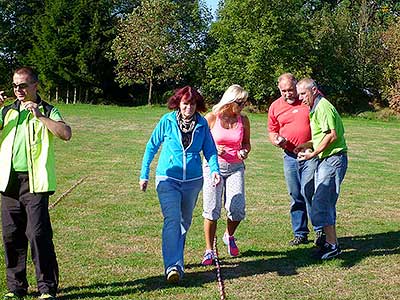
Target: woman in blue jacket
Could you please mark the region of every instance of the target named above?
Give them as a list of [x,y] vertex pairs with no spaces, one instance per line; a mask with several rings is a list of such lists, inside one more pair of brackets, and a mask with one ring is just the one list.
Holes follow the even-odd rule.
[[201,151],[208,162],[214,184],[218,184],[220,180],[217,151],[206,120],[198,113],[206,111],[204,99],[196,90],[188,85],[176,91],[168,101],[168,108],[174,111],[164,115],[155,128],[147,144],[143,159],[139,184],[142,191],[146,191],[148,183],[151,162],[162,144],[161,150],[156,171],[156,188],[164,220],[162,235],[162,249],[166,278],[169,283],[176,283],[184,276],[184,250],[186,234],[191,224],[193,211],[197,201],[198,196],[203,184]]

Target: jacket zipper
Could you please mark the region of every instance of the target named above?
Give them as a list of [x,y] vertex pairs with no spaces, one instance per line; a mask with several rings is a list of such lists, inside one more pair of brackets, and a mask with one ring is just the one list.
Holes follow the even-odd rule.
[[182,138],[182,132],[181,134],[180,130],[178,126],[178,131],[180,142],[182,149],[182,172],[183,172],[182,176],[182,180],[186,180],[186,150],[183,145]]
[[[186,180],[186,167],[187,161],[186,152],[187,154],[186,150],[189,149],[193,142],[194,138],[194,134],[197,126],[193,129],[192,133],[192,137],[190,143],[186,149],[184,147],[182,141],[182,134],[180,131],[180,140],[182,148],[183,156],[183,177],[182,175],[183,180]],[[178,129],[179,131],[179,128]]]
[[[30,136],[29,116],[28,114],[27,126],[28,128],[28,133],[29,151],[29,155],[28,155],[30,160],[30,164],[31,174],[32,174],[31,178],[28,179],[31,181],[32,181],[32,190],[33,194],[35,192],[34,187],[34,175],[33,160],[31,148],[32,150],[32,148]],[[34,140],[34,136],[35,132],[34,128],[34,124],[32,124],[33,133],[32,140],[33,142]]]

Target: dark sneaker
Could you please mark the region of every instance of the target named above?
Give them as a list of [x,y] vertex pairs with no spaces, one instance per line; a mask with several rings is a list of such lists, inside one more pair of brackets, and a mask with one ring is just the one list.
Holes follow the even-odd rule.
[[214,262],[214,254],[212,250],[206,250],[203,256],[203,258],[201,264],[204,266],[208,266],[213,264]]
[[315,258],[323,260],[327,260],[336,257],[341,254],[341,250],[339,246],[337,245],[334,246],[328,243],[325,243],[316,253]]
[[289,242],[289,245],[292,246],[297,246],[301,244],[306,244],[308,243],[308,239],[307,236],[295,236],[293,240]]
[[320,247],[320,248],[324,246],[326,241],[326,234],[321,230],[316,232],[316,236],[314,242],[315,246]]
[[24,297],[13,292],[9,292],[3,296],[3,300],[22,300]]
[[167,278],[167,282],[171,284],[175,284],[179,282],[180,278],[180,275],[178,270],[177,270],[174,269],[169,272],[168,271]]

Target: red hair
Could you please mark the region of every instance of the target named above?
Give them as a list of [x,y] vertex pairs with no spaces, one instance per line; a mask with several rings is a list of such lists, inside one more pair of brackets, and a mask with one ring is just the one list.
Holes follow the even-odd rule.
[[179,89],[175,91],[174,95],[169,98],[167,104],[169,109],[174,110],[174,109],[178,109],[182,100],[187,101],[189,101],[196,104],[196,111],[200,112],[204,112],[207,110],[204,99],[200,93],[197,90],[190,86],[186,86],[184,87]]

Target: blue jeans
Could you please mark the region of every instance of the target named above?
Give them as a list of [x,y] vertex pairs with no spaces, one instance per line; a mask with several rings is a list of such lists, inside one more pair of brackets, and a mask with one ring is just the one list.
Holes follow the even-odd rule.
[[170,179],[160,178],[156,178],[156,188],[164,220],[162,235],[162,250],[165,272],[167,274],[174,269],[180,272],[181,278],[184,274],[184,251],[186,235],[192,221],[192,216],[197,200],[198,196],[203,184],[203,179],[181,182]]
[[336,224],[336,205],[339,195],[340,189],[340,185],[343,180],[347,170],[348,162],[346,153],[342,153],[340,154],[336,154],[320,160],[315,175],[315,191],[313,201],[312,214],[311,218],[314,226],[327,226]]
[[[314,189],[314,174],[318,163],[318,159],[305,160],[301,161],[297,160],[297,155],[286,150],[283,155],[284,167],[284,174],[288,191],[291,201],[290,212],[292,228],[294,236],[307,236],[309,232],[308,225],[308,211],[310,214]],[[314,226],[314,231],[322,230],[322,226]]]

